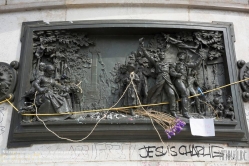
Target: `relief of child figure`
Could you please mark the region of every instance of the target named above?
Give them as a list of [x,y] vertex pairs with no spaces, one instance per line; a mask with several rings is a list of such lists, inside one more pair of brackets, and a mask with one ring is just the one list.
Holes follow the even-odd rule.
[[[188,89],[191,96],[198,94],[197,93],[197,89],[199,86],[198,82],[196,81],[198,81],[196,77],[197,77],[197,72],[196,70],[192,70],[190,74],[188,76],[188,86],[189,84]],[[199,114],[202,113],[201,110],[200,105],[200,101],[198,96],[197,96],[195,97],[194,98],[194,103],[196,107],[196,109]]]
[[25,93],[25,97],[27,97],[31,99],[33,99],[35,93],[35,89],[33,85],[35,81],[35,80],[44,75],[44,71],[46,67],[46,64],[42,62],[39,64],[39,70],[35,72],[37,74],[33,77],[36,79],[32,82],[30,90],[26,91]]
[[234,110],[232,98],[233,97],[229,96],[226,101],[226,105],[223,113],[224,118],[228,117],[229,118],[233,121],[235,117],[234,112]]

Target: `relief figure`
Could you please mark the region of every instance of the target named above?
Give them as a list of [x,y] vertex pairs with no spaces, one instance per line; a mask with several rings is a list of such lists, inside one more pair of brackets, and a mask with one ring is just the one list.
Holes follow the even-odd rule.
[[[188,77],[188,89],[191,96],[196,95],[197,93],[196,87],[199,87],[198,81],[196,77],[197,76],[197,72],[196,70],[192,70],[189,76]],[[201,113],[200,105],[200,101],[198,96],[194,97],[194,103],[196,107],[196,111],[199,113]]]
[[170,67],[170,63],[164,62],[163,61],[165,57],[164,51],[159,55],[160,61],[156,61],[149,55],[148,51],[144,48],[143,49],[144,55],[152,64],[155,68],[156,72],[156,85],[149,90],[148,95],[148,99],[149,103],[157,103],[161,102],[160,97],[161,99],[162,92],[166,94],[164,95],[167,95],[169,103],[170,110],[170,114],[175,117],[177,117],[176,112],[177,107],[176,102],[176,101],[178,98],[178,96],[175,88],[171,81],[170,74],[169,76]]
[[69,88],[58,83],[57,83],[53,77],[55,73],[55,69],[53,65],[47,65],[44,74],[44,76],[40,76],[39,78],[35,80],[33,85],[35,89],[38,93],[37,94],[36,100],[35,102],[38,107],[38,112],[41,113],[62,113],[71,112],[72,110],[72,104],[70,100],[69,93],[68,95]]
[[200,58],[195,62],[187,62],[187,54],[184,52],[179,52],[177,55],[177,56],[179,60],[175,63],[173,65],[171,69],[170,70],[170,74],[174,79],[174,81],[173,81],[178,93],[181,98],[181,110],[183,117],[187,118],[191,118],[190,117],[188,113],[188,89],[187,91],[188,85],[188,74],[189,68],[193,68],[197,67],[200,63],[201,62],[201,58]]
[[[134,71],[135,71],[135,67],[134,63],[129,62],[127,65],[127,69],[126,73],[122,79],[122,82],[125,90],[129,84],[131,80],[132,77],[134,88],[131,84],[128,88],[125,94],[124,95],[123,106],[132,106],[139,105],[139,102],[135,90],[137,91],[138,86],[139,82],[140,82],[139,77]],[[133,109],[130,109],[131,115],[133,116],[134,114]]]

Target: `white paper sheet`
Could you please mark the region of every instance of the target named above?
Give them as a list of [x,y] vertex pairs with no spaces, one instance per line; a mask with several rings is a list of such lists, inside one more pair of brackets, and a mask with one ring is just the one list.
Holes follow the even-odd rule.
[[190,123],[191,134],[195,136],[215,136],[214,124],[214,120],[212,119],[195,119],[191,118],[189,119]]

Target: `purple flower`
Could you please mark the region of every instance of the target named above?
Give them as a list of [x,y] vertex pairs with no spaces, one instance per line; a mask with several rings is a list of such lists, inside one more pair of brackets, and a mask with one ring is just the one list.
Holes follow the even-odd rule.
[[175,134],[175,133],[171,131],[168,133],[170,136],[174,136]]
[[177,119],[177,124],[175,125],[182,127],[184,127],[186,124],[184,121],[178,120]]
[[179,132],[183,129],[181,127],[177,126],[176,129],[176,133],[181,133]]
[[179,119],[176,119],[175,124],[172,128],[165,130],[165,132],[169,140],[173,135],[174,137],[176,133],[180,133],[183,128],[186,124],[185,122]]
[[170,139],[172,135],[170,135],[170,131],[166,130],[165,129],[166,136],[167,134],[168,139]]
[[176,127],[174,127],[170,130],[175,133],[176,131]]

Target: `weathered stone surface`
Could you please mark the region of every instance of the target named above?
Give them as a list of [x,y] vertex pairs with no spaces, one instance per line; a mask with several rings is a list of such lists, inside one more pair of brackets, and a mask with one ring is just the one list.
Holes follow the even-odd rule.
[[67,9],[67,15],[66,20],[70,21],[73,20],[82,20],[103,19],[144,19],[144,18],[152,20],[179,20],[188,21],[188,9],[180,8],[168,8],[160,7],[156,8],[152,7],[145,8],[137,7],[123,7],[122,9],[117,7],[91,8],[93,7],[89,8],[85,8],[84,10],[80,9]]
[[6,0],[5,2],[5,0],[0,0],[0,6],[5,5]]
[[[197,165],[201,165],[215,166],[214,163],[220,163],[231,164],[237,163],[245,165],[249,163],[248,159],[249,149],[245,148],[227,147],[226,145],[218,144],[208,144],[198,143],[194,144],[188,143],[164,143],[166,144],[152,142],[148,143],[128,143],[86,143],[64,144],[37,145],[27,148],[23,148],[4,150],[2,154],[3,158],[3,163],[7,164],[9,163],[16,164],[25,162],[31,164],[35,162],[42,164],[56,163],[63,162],[68,164],[70,162],[75,164],[85,162],[90,165],[89,161],[96,164],[99,162],[111,165],[113,161],[139,166],[146,166],[153,165],[157,166],[161,165],[180,166],[185,162],[188,166]],[[176,165],[170,162],[176,162]]]
[[248,4],[248,0],[195,0],[196,2],[200,2],[215,3],[229,3],[244,4]]
[[37,1],[33,2],[33,1],[28,2],[22,1],[24,2],[14,1],[12,3],[12,1],[5,3],[8,5],[4,5],[0,6],[0,11],[1,13],[6,12],[14,12],[23,11],[32,10],[41,9],[45,9],[54,8],[52,9],[59,8],[65,8],[64,1],[50,1],[46,0],[48,1]]
[[38,3],[45,2],[43,3],[52,2],[56,2],[56,0],[7,0],[7,5],[14,4],[23,4],[34,3]]
[[[85,1],[79,0],[63,0],[59,1],[53,0],[36,0],[38,1],[32,0],[7,0],[5,5],[0,6],[0,12],[22,11],[23,10],[45,9],[50,8],[65,8],[74,7],[72,8],[87,7],[116,6],[137,6],[144,7],[148,6],[153,7],[151,6],[162,7],[178,7],[193,8],[216,9],[225,10],[244,11],[248,13],[249,9],[248,0],[211,0],[210,1],[206,0],[166,0],[168,1],[162,0],[131,0],[127,1],[123,0],[108,0],[104,1],[100,0],[83,0]],[[2,0],[1,2],[6,2]]]
[[[168,1],[160,0],[107,0],[103,1],[99,0],[83,0],[85,1],[77,0],[66,0],[66,4],[91,4],[89,3],[96,4],[100,3],[109,4],[107,3],[114,4],[120,4],[131,3],[136,4],[141,3],[157,3],[174,4],[199,4],[204,2],[209,4],[218,3],[235,4],[248,4],[248,1],[246,0],[166,0]],[[27,0],[21,0],[24,1],[29,1]],[[18,0],[14,0],[16,1]]]

